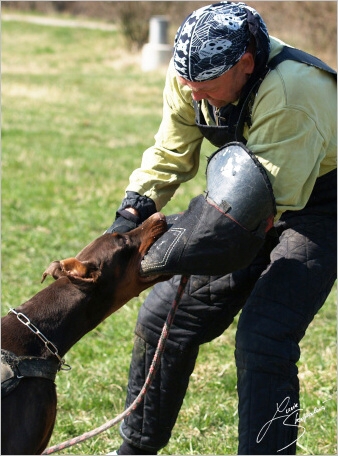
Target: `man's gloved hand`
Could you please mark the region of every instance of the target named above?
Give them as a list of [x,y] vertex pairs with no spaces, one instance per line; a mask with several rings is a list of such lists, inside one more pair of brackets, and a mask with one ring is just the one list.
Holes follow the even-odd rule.
[[106,233],[112,233],[116,232],[121,233],[125,233],[134,229],[141,223],[141,220],[139,216],[135,215],[128,211],[124,209],[122,210],[118,210],[117,213],[118,216],[114,223],[112,224],[110,228],[107,229]]
[[156,206],[153,200],[147,196],[143,196],[135,192],[127,191],[126,196],[122,202],[116,213],[116,217],[115,221],[105,233],[111,233],[115,232],[124,233],[130,231],[138,226],[148,218],[148,217],[156,212]]

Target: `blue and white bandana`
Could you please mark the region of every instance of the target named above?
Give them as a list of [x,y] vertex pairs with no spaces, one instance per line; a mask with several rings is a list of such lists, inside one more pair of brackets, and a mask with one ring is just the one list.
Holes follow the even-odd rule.
[[235,65],[245,53],[250,40],[250,35],[247,15],[249,10],[259,22],[259,27],[268,35],[265,24],[257,11],[241,2],[237,3],[227,2],[222,2],[203,7],[193,12],[187,17],[178,30],[175,38],[174,51],[174,65],[178,75],[187,80],[196,82],[215,79],[223,74]]

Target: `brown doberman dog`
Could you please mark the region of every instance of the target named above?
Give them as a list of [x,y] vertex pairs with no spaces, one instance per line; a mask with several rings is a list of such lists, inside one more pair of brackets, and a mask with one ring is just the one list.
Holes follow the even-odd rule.
[[57,400],[54,380],[56,372],[66,366],[62,358],[71,347],[106,318],[142,291],[163,280],[167,280],[169,276],[157,276],[141,277],[139,273],[141,260],[151,246],[167,229],[165,217],[157,212],[148,219],[139,227],[125,234],[104,234],[87,246],[74,258],[53,262],[44,273],[42,282],[48,274],[56,280],[29,300],[2,318],[1,329],[2,359],[8,361],[4,364],[5,384],[10,384],[2,401],[2,454],[40,454],[46,448],[52,433],[55,421]]

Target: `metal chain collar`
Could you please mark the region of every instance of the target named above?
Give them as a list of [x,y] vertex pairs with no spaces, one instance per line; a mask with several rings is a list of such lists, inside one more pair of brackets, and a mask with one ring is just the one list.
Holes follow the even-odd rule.
[[35,334],[37,335],[44,344],[48,351],[55,356],[56,356],[60,363],[59,370],[65,370],[67,371],[71,369],[71,366],[65,363],[65,359],[62,359],[58,353],[57,347],[42,334],[39,330],[30,320],[27,316],[20,312],[18,312],[14,309],[10,307],[8,314],[12,313],[16,315],[17,319]]

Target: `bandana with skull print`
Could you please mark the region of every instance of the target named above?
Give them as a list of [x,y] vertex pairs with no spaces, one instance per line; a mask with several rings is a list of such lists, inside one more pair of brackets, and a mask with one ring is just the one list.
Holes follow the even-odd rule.
[[268,35],[265,24],[257,11],[241,2],[237,3],[227,2],[221,2],[200,8],[189,15],[181,25],[175,37],[174,54],[174,63],[177,74],[187,80],[197,82],[215,79],[223,74],[235,65],[245,53],[250,40],[250,33],[247,19],[248,9],[259,22],[260,28]]

